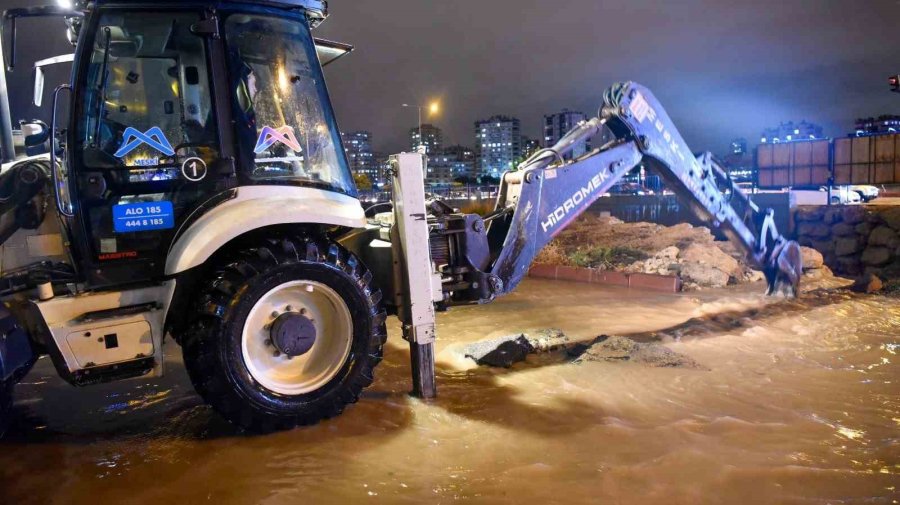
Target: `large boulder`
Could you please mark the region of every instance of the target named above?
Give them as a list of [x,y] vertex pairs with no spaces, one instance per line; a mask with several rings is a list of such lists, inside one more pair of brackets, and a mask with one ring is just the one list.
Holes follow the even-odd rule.
[[834,251],[837,256],[849,256],[857,253],[863,248],[858,238],[854,237],[839,237],[834,242],[835,246]]
[[686,262],[681,265],[680,274],[684,282],[690,287],[724,287],[728,285],[730,277],[727,273],[711,265],[699,263]]
[[894,207],[884,212],[880,213],[880,217],[888,226],[897,231],[900,231],[900,207]]
[[737,276],[740,272],[740,264],[736,259],[722,251],[719,247],[697,244],[695,243],[682,250],[679,255],[679,260],[683,263],[698,263],[708,265],[717,269],[725,273],[730,276]]
[[841,217],[843,222],[849,224],[856,224],[865,221],[866,216],[866,212],[865,208],[856,206],[849,206],[841,208]]
[[893,250],[885,247],[871,246],[864,250],[860,259],[863,264],[873,266],[881,266],[890,263],[893,258]]
[[835,277],[832,271],[829,267],[823,265],[822,267],[813,269],[805,270],[803,276],[805,280],[813,281]]
[[856,234],[864,236],[868,236],[871,232],[873,228],[873,224],[868,222],[863,222],[855,225],[855,230]]
[[824,212],[824,207],[818,206],[812,207],[803,207],[799,208],[795,215],[795,219],[799,222],[818,222],[822,220],[822,216]]
[[835,224],[832,228],[832,234],[835,236],[855,236],[856,234],[855,225],[850,224],[842,222],[842,223]]
[[883,282],[875,275],[870,273],[860,278],[851,286],[851,290],[857,292],[871,294],[883,290]]
[[834,240],[812,240],[810,247],[824,254],[830,253],[834,252],[835,244]]
[[836,269],[839,273],[852,276],[860,275],[863,270],[859,260],[856,256],[845,256],[837,258],[836,265]]
[[896,231],[887,226],[879,226],[873,230],[869,236],[868,241],[868,246],[882,246],[894,249],[900,246],[900,237]]
[[825,238],[829,236],[831,232],[830,227],[820,222],[802,222],[798,225],[797,232],[799,236],[806,236],[814,238]]
[[816,269],[821,268],[824,264],[824,259],[822,254],[816,250],[808,247],[804,247],[800,247],[803,266],[803,270]]

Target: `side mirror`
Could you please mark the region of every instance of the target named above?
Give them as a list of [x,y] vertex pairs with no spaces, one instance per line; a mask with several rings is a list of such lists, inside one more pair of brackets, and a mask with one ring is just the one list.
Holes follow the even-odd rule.
[[35,106],[40,107],[42,106],[46,77],[44,68],[49,66],[64,63],[70,63],[74,61],[74,54],[68,54],[46,59],[35,62],[34,67],[34,79],[33,102]]

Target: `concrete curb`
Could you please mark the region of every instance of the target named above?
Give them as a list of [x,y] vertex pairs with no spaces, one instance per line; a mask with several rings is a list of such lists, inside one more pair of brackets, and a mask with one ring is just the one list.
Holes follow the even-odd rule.
[[643,290],[676,293],[682,291],[682,282],[679,276],[671,276],[636,273],[625,273],[614,271],[556,265],[539,264],[532,266],[529,272],[529,277],[575,282],[617,286]]

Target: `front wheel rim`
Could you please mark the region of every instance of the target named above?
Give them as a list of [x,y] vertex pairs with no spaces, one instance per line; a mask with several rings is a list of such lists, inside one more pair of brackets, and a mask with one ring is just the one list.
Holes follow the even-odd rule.
[[[278,394],[294,396],[313,392],[328,384],[342,369],[351,351],[353,327],[351,313],[344,299],[332,288],[322,283],[311,281],[292,281],[277,286],[261,296],[247,316],[242,332],[241,346],[244,363],[249,373],[260,385]],[[309,352],[292,358],[280,353],[270,339],[270,328],[275,319],[284,312],[302,312],[312,321],[316,331],[316,339]]]

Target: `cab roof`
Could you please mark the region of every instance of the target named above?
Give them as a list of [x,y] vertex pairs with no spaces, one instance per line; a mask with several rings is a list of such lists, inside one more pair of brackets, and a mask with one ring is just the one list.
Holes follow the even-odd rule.
[[213,7],[231,4],[256,5],[268,7],[291,9],[304,9],[312,19],[320,22],[328,16],[328,5],[327,0],[211,0],[207,1],[197,0],[155,0],[151,1],[145,0],[75,0],[76,7],[82,7],[92,3],[99,6],[107,5],[138,4],[177,4],[181,5],[192,4],[208,5]]

